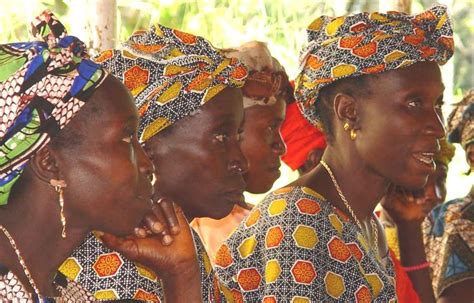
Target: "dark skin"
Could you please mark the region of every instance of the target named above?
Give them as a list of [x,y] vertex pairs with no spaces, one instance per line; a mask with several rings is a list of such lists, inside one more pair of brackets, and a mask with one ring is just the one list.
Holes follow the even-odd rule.
[[[151,210],[152,187],[150,181],[153,170],[153,166],[138,142],[136,134],[138,123],[138,117],[130,92],[116,79],[109,76],[93,94],[88,102],[92,103],[99,102],[105,109],[98,120],[78,113],[63,131],[69,128],[77,128],[79,134],[83,135],[79,143],[72,148],[55,147],[51,143],[35,154],[28,163],[23,174],[14,186],[7,205],[0,210],[0,220],[13,237],[42,296],[58,296],[53,281],[58,268],[62,263],[92,230],[96,230],[121,236],[133,234],[137,226],[141,226],[142,220]],[[140,253],[134,255],[133,261],[142,262],[157,272],[178,272],[185,269],[187,273],[198,270],[196,262],[192,263],[192,257],[183,254],[181,259],[186,265],[163,264],[162,260],[165,255],[154,254],[154,264],[145,255]],[[17,258],[6,237],[2,236],[0,240],[0,262],[10,268],[30,292],[34,292]],[[58,195],[48,183],[50,179],[62,179],[68,184],[64,192],[65,206],[65,215],[67,219],[67,238],[63,239],[60,234],[62,228],[59,218]],[[161,236],[156,235],[145,239],[135,238],[142,250],[154,250],[158,253],[163,246]],[[174,239],[178,243],[188,243],[185,237],[190,235],[188,229]],[[171,296],[185,290],[178,287],[164,290]],[[129,256],[131,251],[125,246],[118,251]],[[175,276],[167,275],[169,284],[177,281]],[[154,226],[147,226],[146,229],[152,231]]]
[[[401,261],[404,266],[411,266],[424,263],[426,259],[422,236],[421,224],[432,208],[444,201],[446,197],[446,189],[447,167],[444,163],[436,162],[436,170],[429,176],[426,184],[422,190],[411,191],[407,191],[395,186],[391,186],[388,192],[382,200],[381,203],[383,207],[382,217],[397,226]],[[434,297],[429,270],[429,268],[407,272],[419,297],[422,302],[434,302]]]
[[155,165],[157,180],[155,187],[157,194],[168,197],[175,201],[180,205],[189,221],[197,217],[208,217],[219,219],[229,214],[236,203],[240,204],[244,203],[243,193],[245,186],[243,175],[247,170],[248,165],[240,149],[239,133],[243,118],[242,97],[241,90],[236,88],[226,88],[209,101],[194,114],[181,119],[167,129],[153,137],[145,143],[145,149]]
[[[441,117],[441,109],[444,87],[442,83],[439,68],[435,62],[415,63],[409,67],[379,74],[370,81],[369,93],[363,97],[339,92],[333,98],[333,120],[334,138],[325,151],[323,158],[332,170],[344,194],[362,225],[364,235],[374,245],[373,232],[369,222],[375,207],[388,190],[390,184],[394,183],[412,189],[423,187],[427,180],[429,174],[434,172],[435,167],[431,157],[438,148],[438,140],[445,135]],[[326,170],[320,165],[306,175],[297,180],[293,184],[312,188],[323,195],[337,208],[349,213],[337,192]],[[385,256],[388,250],[385,239],[380,239],[384,234],[382,226],[378,224],[379,244],[378,248],[380,256]],[[346,121],[358,136],[355,140],[351,140],[347,131],[342,128]]]
[[273,183],[277,180],[280,175],[280,157],[285,153],[286,149],[285,145],[281,137],[280,131],[285,115],[286,102],[282,99],[278,99],[275,104],[268,106],[264,106],[256,105],[244,110],[245,116],[240,146],[249,164],[249,168],[244,177],[246,184],[246,191],[253,193],[264,193],[271,189]]
[[[406,220],[418,221],[421,223],[424,219],[434,207],[444,202],[447,194],[446,183],[448,167],[444,163],[436,162],[436,169],[434,173],[429,175],[427,182],[423,189],[412,191],[408,191],[398,187],[394,187],[389,190],[386,196],[382,199],[381,204],[384,205],[390,204],[391,210],[396,211],[398,215]],[[381,219],[394,224],[391,214],[384,209],[381,214]]]

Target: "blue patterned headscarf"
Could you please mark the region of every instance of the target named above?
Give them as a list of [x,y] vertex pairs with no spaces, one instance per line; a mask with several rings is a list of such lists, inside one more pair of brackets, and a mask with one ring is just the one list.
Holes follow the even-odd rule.
[[48,143],[69,122],[85,103],[87,99],[92,93],[103,81],[107,74],[100,66],[89,60],[84,43],[74,36],[68,36],[63,25],[59,22],[51,12],[45,11],[32,22],[32,33],[39,41],[13,43],[0,45],[0,181],[0,205],[7,204],[9,195],[12,187],[21,174],[27,162],[34,154]]

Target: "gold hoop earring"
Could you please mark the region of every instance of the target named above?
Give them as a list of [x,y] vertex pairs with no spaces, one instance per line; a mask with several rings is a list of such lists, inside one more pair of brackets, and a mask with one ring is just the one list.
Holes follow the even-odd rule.
[[343,128],[345,131],[349,130],[350,126],[346,121],[344,125],[343,124]]
[[353,128],[352,130],[351,128],[350,135],[351,140],[355,140],[357,136],[356,132]]
[[58,199],[60,210],[60,219],[62,226],[62,230],[61,234],[62,238],[66,238],[67,237],[66,232],[66,218],[64,212],[64,188],[68,186],[67,185],[65,181],[61,180],[51,179],[50,182],[51,185],[55,190],[58,194]]

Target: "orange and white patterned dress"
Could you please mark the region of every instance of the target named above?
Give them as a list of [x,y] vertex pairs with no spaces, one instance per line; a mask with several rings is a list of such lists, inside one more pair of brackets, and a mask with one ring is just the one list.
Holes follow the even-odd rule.
[[345,215],[313,190],[305,187],[286,187],[271,193],[251,211],[249,215],[217,252],[215,269],[219,277],[225,295],[229,301],[250,302],[396,302],[396,297],[393,265],[389,257],[380,260],[366,242],[358,227]]

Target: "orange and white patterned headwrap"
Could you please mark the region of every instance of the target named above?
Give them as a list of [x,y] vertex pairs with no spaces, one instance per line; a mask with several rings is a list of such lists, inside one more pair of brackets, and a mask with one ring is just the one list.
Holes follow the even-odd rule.
[[140,116],[139,137],[141,142],[146,141],[167,127],[194,112],[227,87],[242,87],[248,74],[247,68],[236,58],[226,58],[220,50],[213,47],[210,42],[203,38],[158,24],[145,31],[135,32],[123,45],[123,50],[107,50],[99,54],[94,60],[99,63],[125,84],[135,98],[135,103]]
[[271,54],[266,44],[258,41],[249,41],[237,47],[226,49],[224,50],[225,56],[237,58],[246,65],[249,71],[249,75],[242,89],[244,97],[244,108],[248,108],[256,105],[265,106],[270,106],[276,103],[277,99],[282,99],[288,102],[293,100],[293,89],[290,85],[288,77],[283,66]]
[[406,67],[417,62],[432,61],[443,64],[452,56],[454,48],[452,27],[445,6],[435,6],[424,12],[413,16],[398,12],[378,13],[360,13],[348,16],[334,17],[322,16],[313,21],[307,29],[309,45],[302,52],[300,59],[300,72],[296,79],[295,97],[304,116],[314,125],[318,124],[318,118],[314,106],[317,101],[320,89],[340,79],[368,74],[374,74]]

